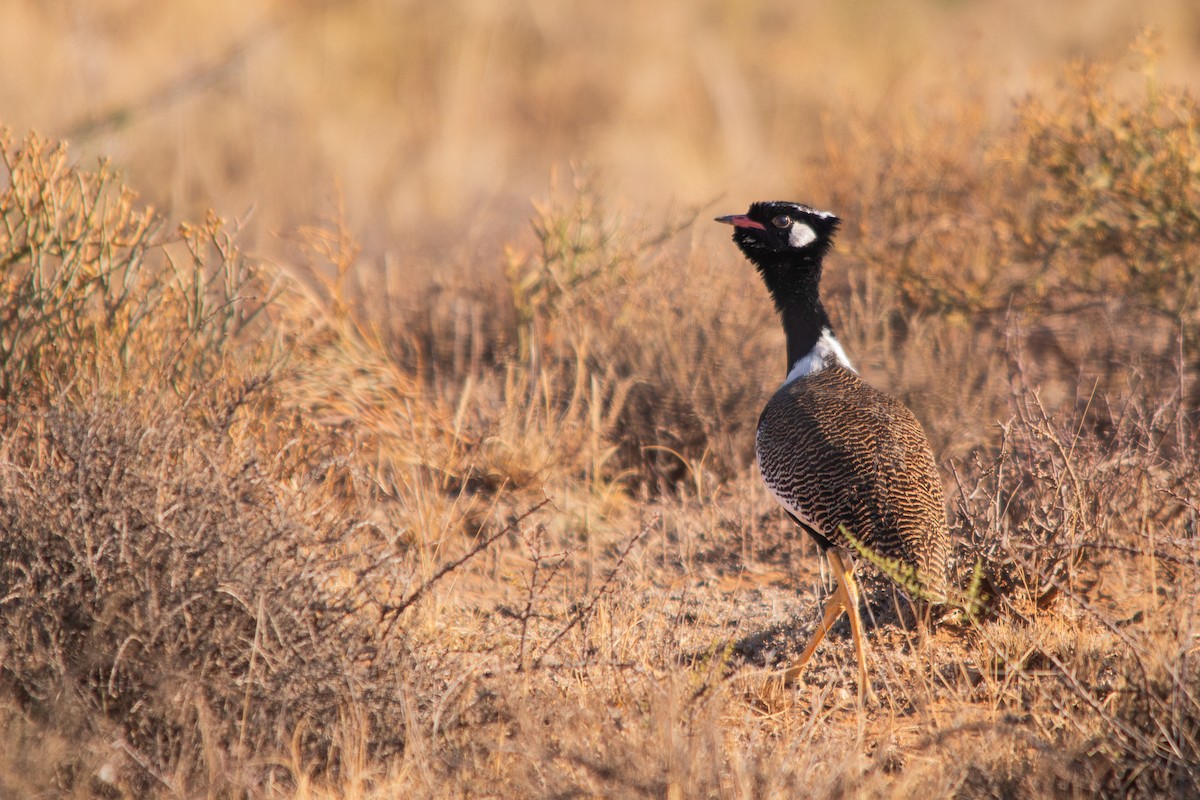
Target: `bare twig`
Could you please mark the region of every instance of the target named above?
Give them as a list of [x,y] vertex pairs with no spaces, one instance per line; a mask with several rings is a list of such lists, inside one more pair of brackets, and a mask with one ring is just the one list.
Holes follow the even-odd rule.
[[620,553],[615,564],[602,583],[593,593],[587,604],[579,608],[566,624],[552,639],[533,662],[532,668],[536,670],[540,667],[545,657],[567,633],[593,612],[601,597],[609,592],[612,583],[625,562],[628,555],[632,549],[641,539],[645,537],[658,520],[658,515],[651,519],[637,533],[632,536]]
[[424,581],[397,605],[383,604],[380,609],[380,622],[386,621],[390,616],[393,621],[418,600],[435,584],[445,576],[483,551],[500,538],[512,531],[516,530],[521,523],[550,503],[551,499],[547,498],[528,509],[502,528],[482,538],[466,553],[460,557],[444,564],[431,577]]
[[[554,580],[567,562],[565,556],[566,552],[550,555],[542,553],[544,529],[539,525],[533,535],[525,537],[530,551],[532,563],[527,582],[526,602],[518,616],[520,623],[520,635],[517,660],[517,671],[522,673],[526,669],[525,658],[528,635],[529,621],[535,616],[534,607],[536,600]],[[548,559],[554,559],[553,564],[547,569],[543,570],[543,564]],[[545,570],[548,574],[542,575]]]

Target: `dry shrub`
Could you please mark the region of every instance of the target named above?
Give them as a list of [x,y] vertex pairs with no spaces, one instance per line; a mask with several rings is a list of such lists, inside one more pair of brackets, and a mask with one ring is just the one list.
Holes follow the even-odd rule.
[[[74,380],[78,361],[95,361],[101,340],[114,341],[116,353],[127,352],[128,339],[153,309],[155,298],[145,296],[145,286],[140,285],[141,270],[155,225],[151,212],[134,209],[131,191],[114,187],[112,175],[104,164],[97,173],[79,174],[68,167],[65,146],[53,147],[34,137],[24,146],[15,146],[6,130],[0,140],[7,176],[0,198],[0,247],[4,253],[3,310],[4,335],[0,340],[0,394],[9,413],[17,402],[45,402],[47,393]],[[64,352],[63,342],[75,342],[83,352]]]
[[[4,139],[10,174],[0,201],[8,234],[0,242],[4,282],[14,297],[0,332],[8,350],[4,424],[0,434],[0,681],[7,710],[22,719],[32,748],[59,741],[42,777],[59,791],[146,794],[236,793],[277,784],[297,786],[314,774],[330,781],[365,758],[404,754],[410,726],[437,716],[431,699],[457,661],[447,657],[437,620],[413,608],[444,578],[517,529],[520,499],[472,483],[491,447],[453,419],[347,310],[336,284],[323,296],[241,256],[224,224],[216,218],[169,236],[103,166],[96,174],[67,165],[65,150],[32,137],[19,144]],[[343,229],[305,231],[313,252],[345,272],[354,258]],[[29,755],[15,749],[0,772],[7,773]],[[591,613],[570,612],[573,627]],[[423,650],[432,633],[436,653]]]
[[[4,439],[3,515],[4,683],[27,714],[80,741],[103,740],[93,763],[64,761],[63,770],[83,768],[81,780],[106,763],[122,784],[144,793],[154,786],[179,791],[207,773],[210,788],[263,782],[266,768],[254,755],[279,748],[294,737],[309,758],[329,759],[334,729],[323,722],[337,717],[349,700],[343,687],[350,681],[376,727],[396,712],[371,676],[394,658],[378,654],[377,630],[354,614],[366,600],[361,577],[367,570],[351,517],[331,515],[327,503],[307,501],[279,485],[273,460],[213,420],[197,424],[188,413],[213,413],[191,405],[131,414],[129,408],[97,398],[91,405],[64,408],[43,417],[37,431],[11,431]],[[375,738],[381,747],[399,748],[399,739],[388,724]],[[70,786],[71,772],[59,777]]]
[[174,237],[164,237],[154,211],[136,206],[134,193],[119,182],[105,162],[93,173],[69,165],[65,146],[33,137],[17,145],[6,130],[0,138],[7,179],[0,195],[0,250],[4,255],[0,393],[10,414],[18,404],[46,402],[50,393],[69,387],[77,392],[103,377],[130,385],[149,382],[179,393],[219,370],[224,341],[243,333],[270,300],[274,289],[236,253],[232,235],[218,218],[210,217],[202,226],[182,225]]
[[1200,238],[1200,133],[1195,126],[1200,103],[1188,90],[1158,87],[1151,76],[1140,95],[1131,100],[1117,98],[1110,88],[1112,68],[1089,64],[1076,67],[1060,94],[1026,101],[1007,156],[1015,161],[1009,177],[1017,189],[1037,185],[1041,191],[1024,193],[1024,202],[1013,202],[1008,219],[1015,235],[1013,257],[1036,268],[1027,270],[1019,289],[1031,299],[1071,303],[1075,297],[1120,296],[1133,305],[1193,328],[1200,302],[1194,269]]
[[[1076,392],[1077,381],[1095,380],[1095,397],[1125,397],[1139,390],[1161,394],[1175,380],[1180,331],[1186,360],[1194,361],[1200,295],[1194,285],[1200,152],[1196,98],[1188,91],[1156,82],[1153,57],[1140,42],[1135,54],[1119,65],[1137,67],[1148,77],[1135,87],[1117,88],[1117,66],[1083,65],[1070,69],[1057,86],[1018,105],[1012,126],[1000,131],[985,126],[983,113],[968,99],[902,124],[885,125],[850,114],[829,123],[827,158],[813,165],[811,182],[829,188],[826,202],[847,220],[825,280],[841,336],[865,375],[903,398],[924,422],[938,453],[964,459],[980,444],[995,444],[997,431],[981,427],[980,421],[1005,419],[1008,388],[1002,358],[1013,314],[1021,318],[1030,379],[1052,406],[1071,396],[1086,404],[1091,391]],[[1108,424],[1097,416],[1089,424]]]
[[678,236],[695,222],[696,210],[647,231],[646,223],[625,222],[613,212],[593,177],[577,173],[571,191],[554,193],[548,203],[538,205],[533,227],[538,247],[532,255],[511,255],[508,272],[518,324],[519,362],[529,362],[527,373],[551,389],[571,387],[569,395],[552,397],[532,386],[530,400],[562,408],[575,408],[587,421],[588,434],[604,449],[583,463],[585,474],[612,457],[605,471],[656,490],[673,489],[681,481],[692,482],[701,469],[726,479],[745,469],[754,419],[748,411],[763,395],[763,365],[772,353],[769,304],[756,288],[751,270],[730,276],[718,272],[697,253],[684,253]]
[[[534,204],[531,236],[507,248],[503,284],[489,297],[474,269],[469,280],[452,286],[456,302],[447,304],[447,284],[430,285],[419,298],[427,309],[409,316],[399,332],[394,318],[379,323],[418,343],[414,349],[399,341],[413,371],[428,376],[426,400],[447,407],[442,426],[453,429],[471,463],[452,469],[472,489],[538,490],[545,485],[567,485],[602,501],[638,488],[652,496],[709,479],[728,479],[744,471],[751,458],[752,428],[765,387],[783,370],[770,306],[751,269],[724,270],[683,241],[698,212],[690,209],[655,225],[621,211],[593,175],[579,169],[564,188],[556,178],[547,198]],[[364,290],[355,291],[355,311],[370,318],[383,311]],[[447,319],[429,309],[447,306]]]
[[1069,309],[1103,297],[1120,297],[1132,307],[1161,314],[1176,323],[1197,311],[1195,277],[1186,266],[1194,260],[1199,222],[1197,100],[1188,90],[1157,84],[1152,53],[1143,44],[1131,59],[1147,78],[1133,93],[1116,89],[1115,66],[1083,62],[1071,68],[1057,87],[1018,105],[1014,127],[1000,138],[983,128],[969,109],[949,124],[929,124],[887,140],[881,132],[850,135],[851,145],[830,154],[833,168],[853,173],[865,188],[847,199],[856,238],[853,250],[899,288],[906,308],[986,315],[1035,308],[1042,313]]
[[[333,766],[336,728],[326,723],[353,708],[379,733],[372,738],[384,749],[399,750],[403,735],[389,722],[396,712],[383,675],[399,667],[403,650],[379,651],[379,631],[361,609],[391,595],[392,585],[370,579],[389,563],[387,543],[363,526],[339,488],[349,453],[300,419],[280,396],[282,365],[273,335],[258,323],[270,293],[268,276],[243,259],[216,218],[167,240],[104,166],[94,173],[67,166],[65,151],[32,137],[17,145],[5,134],[2,147],[9,172],[0,205],[5,224],[0,241],[7,306],[2,318],[4,427],[0,432],[0,684],[27,719],[74,744],[54,761],[54,782],[62,790],[86,788],[95,779],[135,794],[205,785],[212,791],[264,783],[275,769],[258,754],[288,747]],[[388,580],[402,587],[411,576],[389,574]]]
[[[1042,732],[1047,742],[1065,741],[1075,761],[1076,790],[1118,796],[1190,795],[1200,790],[1193,765],[1200,759],[1200,675],[1182,643],[1198,635],[1190,598],[1200,583],[1195,522],[1200,505],[1200,462],[1196,457],[1198,434],[1182,391],[1122,399],[1119,407],[1106,397],[1069,398],[1051,412],[1027,380],[1022,353],[1011,358],[1013,417],[1003,426],[996,454],[979,457],[957,474],[956,527],[960,530],[959,585],[977,587],[983,615],[996,621],[976,624],[976,637],[988,656],[980,665],[1004,684],[1003,701],[1025,711],[1050,704],[1056,709],[1030,715],[1036,726],[1060,716]],[[1088,424],[1088,405],[1103,404],[1110,425],[1100,429]],[[1053,677],[1057,687],[1039,686],[1024,676],[1041,673]],[[1057,641],[1046,632],[1065,623],[1066,637]]]
[[[1200,467],[1192,457],[1194,424],[1187,419],[1186,400],[1179,395],[1131,398],[1114,408],[1109,398],[1072,399],[1053,411],[1048,410],[1037,389],[1027,384],[1022,354],[1013,359],[1013,417],[1002,426],[999,450],[984,464],[983,454],[969,469],[974,483],[965,486],[966,476],[960,475],[958,514],[969,551],[982,558],[989,578],[998,582],[994,588],[1024,611],[1048,607],[1064,591],[1086,595],[1099,579],[1081,569],[1086,563],[1093,571],[1106,563],[1102,552],[1111,547],[1135,550],[1148,546],[1157,553],[1156,530],[1185,534]],[[1090,404],[1103,405],[1111,425],[1098,429],[1088,425]],[[1167,534],[1162,544],[1173,547],[1187,541]],[[1183,554],[1175,551],[1167,558],[1177,561]]]

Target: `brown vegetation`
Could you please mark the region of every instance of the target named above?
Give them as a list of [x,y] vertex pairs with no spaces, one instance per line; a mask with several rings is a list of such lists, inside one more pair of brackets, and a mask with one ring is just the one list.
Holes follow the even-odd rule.
[[872,667],[882,706],[858,708],[848,637],[834,634],[794,693],[763,691],[764,680],[816,623],[822,591],[816,554],[768,498],[752,468],[753,422],[783,368],[781,338],[758,280],[724,240],[702,229],[700,209],[641,222],[583,169],[560,179],[535,210],[532,233],[472,285],[431,281],[397,312],[389,275],[363,271],[343,217],[295,232],[289,264],[260,263],[238,251],[236,230],[215,217],[169,230],[108,169],[72,166],[63,147],[32,136],[0,139],[0,727],[0,795],[393,797],[398,796],[1188,796],[1200,794],[1200,617],[1198,372],[1200,209],[1200,104],[1193,95],[1152,82],[1130,95],[1092,65],[1024,104],[1012,124],[995,129],[965,107],[953,129],[829,128],[839,146],[805,163],[848,224],[829,266],[831,314],[865,376],[905,398],[929,429],[951,497],[960,603],[930,637],[907,631],[885,582],[867,580]]

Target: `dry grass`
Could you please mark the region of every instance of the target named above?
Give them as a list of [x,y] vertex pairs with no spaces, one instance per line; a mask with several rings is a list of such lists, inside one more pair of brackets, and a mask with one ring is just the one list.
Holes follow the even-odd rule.
[[[999,123],[974,99],[945,108],[954,125],[853,114],[826,123],[828,148],[796,154],[784,167],[805,175],[848,220],[827,278],[834,321],[866,377],[904,397],[927,426],[942,461],[954,523],[960,604],[931,635],[909,630],[885,581],[865,575],[878,707],[858,707],[849,637],[839,627],[794,692],[769,690],[764,679],[806,639],[825,591],[816,553],[774,506],[751,466],[755,414],[783,370],[781,337],[756,277],[690,208],[668,214],[629,208],[595,170],[562,171],[534,209],[531,232],[490,256],[450,247],[432,278],[369,262],[353,234],[362,184],[321,224],[290,227],[286,261],[249,259],[238,245],[259,235],[213,216],[170,230],[106,165],[79,167],[62,146],[33,137],[0,139],[0,731],[0,796],[384,798],[398,796],[987,797],[1197,796],[1200,792],[1200,623],[1193,600],[1200,587],[1196,242],[1200,231],[1200,141],[1196,97],[1160,81],[1143,55],[1150,78],[1132,91],[1115,68],[1079,67]],[[507,118],[491,146],[509,148],[530,125],[561,132],[583,109],[637,98],[569,69],[559,81],[534,62],[491,79],[552,94],[562,118]],[[411,147],[439,138],[425,169],[444,183],[469,145],[451,136],[471,105],[475,50],[465,43],[438,112],[404,133]],[[289,35],[349,36],[341,11],[314,4]],[[550,11],[532,5],[499,51],[567,26]],[[738,105],[728,74],[704,70],[696,92]],[[770,60],[789,28],[756,40],[737,63]],[[428,18],[411,30],[416,63],[442,28]],[[752,137],[716,104],[722,138]],[[464,41],[489,30],[470,12]],[[770,95],[771,74],[749,96]]]

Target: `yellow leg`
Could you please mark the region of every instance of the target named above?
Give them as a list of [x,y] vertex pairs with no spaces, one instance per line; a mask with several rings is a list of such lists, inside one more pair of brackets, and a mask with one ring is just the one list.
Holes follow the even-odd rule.
[[859,673],[859,697],[874,697],[869,685],[865,653],[865,642],[858,605],[859,601],[857,586],[851,570],[836,549],[831,548],[827,554],[837,580],[835,591],[826,602],[823,618],[801,655],[790,664],[783,676],[784,685],[790,685],[799,677],[818,646],[844,610],[849,616]]
[[859,698],[861,702],[865,697],[874,700],[874,694],[870,686],[866,663],[866,642],[862,630],[862,624],[859,609],[859,596],[856,582],[853,577],[852,568],[846,564],[837,550],[832,548],[828,551],[829,559],[837,575],[840,586],[845,588],[846,600],[859,673]]
[[817,647],[824,638],[828,631],[846,609],[843,586],[840,578],[833,593],[826,602],[823,618],[810,639],[802,653],[792,662],[784,673],[783,680],[785,686],[793,683],[802,673],[807,663],[811,658]]

